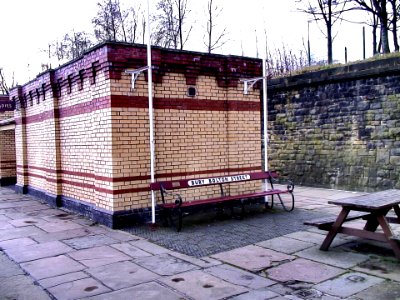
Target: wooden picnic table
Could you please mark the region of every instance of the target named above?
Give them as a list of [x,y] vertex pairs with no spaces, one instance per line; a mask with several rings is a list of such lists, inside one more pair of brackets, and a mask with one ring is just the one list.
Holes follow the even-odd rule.
[[[389,243],[396,257],[400,260],[400,236],[393,233],[389,223],[395,223],[400,224],[400,190],[393,189],[389,190],[336,200],[327,201],[328,203],[343,207],[333,224],[324,228],[329,231],[320,248],[322,250],[327,251],[338,232],[340,233]],[[347,221],[352,220],[349,215],[350,211],[363,212],[359,216],[367,221],[363,229],[348,227],[342,225]],[[394,210],[395,216],[391,217],[387,216],[388,212],[392,209]],[[376,232],[379,225],[383,232]]]

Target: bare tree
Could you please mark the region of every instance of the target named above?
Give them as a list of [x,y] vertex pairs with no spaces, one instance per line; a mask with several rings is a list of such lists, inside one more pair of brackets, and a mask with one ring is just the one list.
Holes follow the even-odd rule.
[[393,39],[394,47],[396,52],[398,52],[400,48],[399,46],[397,32],[397,22],[399,19],[399,11],[400,7],[397,0],[388,0],[391,5],[392,15],[391,20],[391,24]]
[[218,34],[216,38],[214,38],[214,29],[215,29],[217,25],[214,19],[218,19],[223,9],[218,7],[217,5],[214,5],[213,0],[209,0],[207,6],[207,14],[208,18],[207,23],[207,41],[204,43],[207,48],[208,53],[210,53],[214,50],[219,48],[223,46],[226,42],[225,38],[227,33],[227,29],[226,27]]
[[306,51],[301,50],[297,53],[283,45],[281,46],[283,47],[274,49],[273,51],[267,50],[267,65],[268,75],[271,77],[276,77],[289,75],[304,68],[308,65],[308,60]]
[[98,9],[96,16],[92,19],[92,23],[94,26],[94,34],[98,42],[111,41],[135,42],[139,34],[138,28],[140,14],[143,14],[140,7],[130,7],[126,9],[122,8],[119,0],[103,0],[97,3]]
[[[380,27],[380,41],[383,53],[390,53],[389,40],[389,16],[387,8],[387,0],[371,0],[367,1],[363,0],[352,0],[352,2],[356,4],[356,9],[360,9],[369,12],[377,18],[379,22],[378,26]],[[397,16],[397,11],[396,14]]]
[[98,8],[97,15],[92,20],[94,27],[94,31],[96,39],[101,42],[106,41],[117,41],[119,40],[126,41],[126,36],[125,29],[123,25],[123,16],[121,10],[120,4],[118,0],[103,0],[97,3]]
[[325,26],[325,30],[324,34],[327,40],[327,47],[328,63],[331,64],[333,63],[333,42],[334,38],[333,31],[333,27],[337,21],[341,21],[341,15],[345,12],[346,6],[349,0],[309,0],[304,4],[302,4],[306,1],[296,0],[296,2],[306,6],[305,8],[299,8],[300,11],[308,14],[312,15],[314,19],[318,22],[322,21]]
[[53,51],[49,50],[49,56],[56,57],[59,62],[62,62],[66,60],[74,59],[80,57],[84,52],[90,48],[93,44],[88,34],[84,32],[77,32],[73,31],[70,33],[65,34],[62,40],[53,42],[49,47]]
[[13,74],[13,78],[11,86],[8,85],[2,68],[0,66],[0,94],[7,95],[9,94],[9,90],[14,86],[14,76]]
[[125,11],[123,15],[124,15],[123,24],[127,24],[123,26],[123,28],[127,27],[126,32],[126,41],[128,42],[135,43],[138,35],[138,30],[139,18],[138,11],[140,10],[140,6],[138,10],[137,10],[132,7]]
[[182,50],[189,37],[192,27],[191,25],[188,31],[184,29],[185,22],[190,12],[187,7],[188,3],[188,0],[160,0],[157,5],[158,14],[153,18],[157,23],[153,39],[154,44],[168,48],[180,49]]

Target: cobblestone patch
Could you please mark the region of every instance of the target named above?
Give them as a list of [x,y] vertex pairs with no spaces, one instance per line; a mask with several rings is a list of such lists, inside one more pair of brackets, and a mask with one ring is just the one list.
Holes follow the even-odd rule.
[[182,231],[178,233],[173,228],[160,226],[155,231],[147,225],[131,227],[123,229],[131,233],[144,238],[159,245],[184,254],[196,257],[202,257],[226,251],[253,244],[298,231],[309,229],[309,226],[303,225],[304,221],[327,215],[300,209],[296,209],[292,212],[288,213],[278,209],[270,212],[251,212],[242,220],[232,218],[224,220],[217,220],[214,213],[212,211],[192,219],[192,216],[184,219],[184,226]]

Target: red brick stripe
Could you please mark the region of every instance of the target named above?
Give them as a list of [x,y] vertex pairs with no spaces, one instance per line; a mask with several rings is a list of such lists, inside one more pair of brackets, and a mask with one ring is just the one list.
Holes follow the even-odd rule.
[[[136,176],[124,177],[111,177],[97,176],[91,173],[80,172],[64,170],[57,170],[34,166],[27,166],[17,165],[17,168],[23,168],[43,171],[48,173],[69,175],[94,179],[99,181],[114,182],[121,182],[138,181],[149,180],[151,175]],[[179,177],[185,177],[197,175],[203,175],[219,173],[231,173],[235,172],[258,171],[262,170],[260,166],[255,166],[253,167],[232,168],[220,169],[215,169],[187,172],[165,173],[161,173],[155,174],[155,178],[160,179],[160,178]]]
[[0,161],[1,164],[13,163],[17,163],[16,162],[15,160],[2,160],[4,161]]
[[[94,99],[88,102],[76,104],[68,107],[61,108],[57,110],[53,110],[22,118],[16,118],[15,123],[19,125],[23,123],[28,124],[42,122],[47,120],[54,119],[56,115],[60,118],[65,118],[90,113],[94,111],[109,108],[148,108],[148,97],[113,95]],[[200,111],[260,111],[260,102],[252,101],[243,101],[231,100],[227,101],[219,100],[193,99],[189,98],[154,98],[154,109],[161,109],[191,110]]]
[[[44,179],[50,182],[70,185],[88,189],[93,189],[99,192],[116,195],[149,191],[150,189],[147,187],[113,190],[97,187],[93,184],[91,184],[63,179],[57,179],[47,178],[45,176],[30,172],[18,172],[16,173],[21,176],[35,177],[37,178]],[[34,169],[54,174],[58,173],[94,179],[96,180],[110,182],[120,182],[135,181],[150,180],[150,176],[147,175],[143,176],[126,177],[112,178],[96,176],[94,174],[88,173],[59,170],[55,170],[32,166],[25,166],[26,169]],[[232,168],[212,170],[207,170],[191,172],[171,173],[156,174],[155,178],[180,177],[186,177],[196,175],[211,175],[217,173],[228,173],[237,172],[256,171],[260,171],[262,167],[248,167],[244,168]],[[24,166],[18,165],[18,169]]]

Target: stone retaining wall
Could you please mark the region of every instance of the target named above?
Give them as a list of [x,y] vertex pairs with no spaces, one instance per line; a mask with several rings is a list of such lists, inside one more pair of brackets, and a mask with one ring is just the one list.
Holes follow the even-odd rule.
[[271,80],[268,87],[270,139],[269,151],[270,169],[280,169],[294,179],[298,184],[355,190],[381,190],[391,188],[400,188],[400,58],[390,58],[371,62],[367,62],[289,77]]

